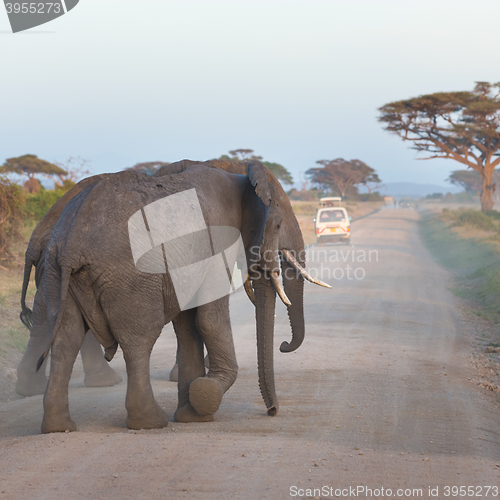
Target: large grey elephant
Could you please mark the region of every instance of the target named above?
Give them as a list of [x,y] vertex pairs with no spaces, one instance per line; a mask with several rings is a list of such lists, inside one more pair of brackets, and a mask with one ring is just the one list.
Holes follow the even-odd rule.
[[[87,178],[81,181],[59,199],[51,208],[34,229],[25,256],[25,265],[21,301],[22,312],[20,316],[22,321],[30,330],[30,338],[23,357],[17,369],[18,378],[15,389],[18,394],[25,396],[30,396],[44,393],[47,385],[46,362],[41,370],[36,371],[36,363],[44,351],[50,339],[50,332],[47,325],[46,300],[43,289],[36,292],[34,303],[34,313],[26,306],[26,298],[32,267],[35,266],[35,282],[38,289],[44,272],[44,263],[47,246],[53,230],[66,206],[72,199],[83,191],[89,193],[92,187],[105,178],[105,174]],[[85,386],[92,387],[113,386],[123,379],[108,364],[104,358],[101,346],[93,334],[89,331],[82,345],[81,350],[82,361],[85,375],[84,382]]]
[[[280,349],[287,353],[299,347],[304,337],[303,296],[303,278],[312,279],[304,270],[304,246],[296,218],[286,216],[291,207],[285,193],[268,179],[274,179],[262,164],[254,162],[247,166],[247,175],[230,174],[219,169],[195,164],[181,165],[172,173],[154,178],[132,172],[110,175],[94,187],[77,210],[68,204],[53,232],[47,249],[46,266],[41,285],[46,292],[52,349],[51,372],[44,400],[43,432],[75,430],[76,426],[70,418],[67,393],[70,373],[88,324],[106,350],[108,359],[121,346],[127,366],[128,382],[126,402],[129,428],[155,428],[167,425],[168,419],[154,399],[149,378],[149,359],[152,348],[164,325],[174,319],[178,345],[179,373],[179,397],[175,420],[185,422],[213,420],[224,394],[234,382],[237,372],[229,315],[228,296],[182,311],[170,272],[153,274],[139,271],[134,263],[127,225],[129,220],[146,206],[171,195],[195,189],[207,227],[230,227],[240,230],[255,296],[260,388],[270,415],[277,414],[278,406],[274,385],[273,354],[274,314],[276,290],[287,305],[292,329],[292,342],[284,342]],[[203,359],[203,343],[208,349],[210,367],[206,377]],[[283,274],[284,291],[280,282],[280,266]]]
[[[283,223],[278,235],[278,249],[294,249],[292,254],[289,254],[289,261],[283,262],[284,270],[292,271],[290,266],[295,266],[306,279],[316,284],[325,284],[314,279],[302,268],[305,264],[303,253],[304,245],[299,226],[288,197],[277,178],[266,168],[267,183],[272,187],[276,202],[280,207],[283,213]],[[294,317],[290,317],[293,333],[293,341],[291,345],[284,343],[281,347],[282,352],[289,352],[295,350],[301,343],[304,337],[303,290],[302,291],[303,281],[285,281],[285,292],[294,298],[294,307],[287,312]],[[194,165],[202,165],[207,167],[220,169],[232,174],[246,175],[248,162],[225,160],[212,160],[201,162],[186,159],[163,166],[156,171],[154,177],[160,177],[182,172]],[[176,363],[170,373],[170,381],[177,381],[178,373],[178,367]],[[250,299],[254,302],[253,293],[247,281],[245,289]],[[298,256],[299,261],[292,262],[293,252]],[[264,365],[259,362],[259,369],[263,371]],[[208,367],[208,356],[206,362]]]

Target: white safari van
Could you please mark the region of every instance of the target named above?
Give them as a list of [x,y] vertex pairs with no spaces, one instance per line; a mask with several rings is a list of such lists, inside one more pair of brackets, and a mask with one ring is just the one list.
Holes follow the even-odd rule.
[[341,207],[341,197],[320,198],[320,206],[317,210],[315,221],[315,229],[318,246],[328,242],[336,242],[340,241],[349,244],[350,242],[350,217],[344,207]]

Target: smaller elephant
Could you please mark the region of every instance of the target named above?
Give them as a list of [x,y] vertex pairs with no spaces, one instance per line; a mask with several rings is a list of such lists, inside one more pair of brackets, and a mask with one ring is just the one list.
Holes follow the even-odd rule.
[[[47,309],[46,298],[43,290],[38,290],[35,296],[33,313],[26,305],[26,296],[31,274],[31,268],[35,266],[35,281],[38,288],[42,280],[45,268],[44,264],[48,243],[53,230],[66,206],[79,194],[82,198],[99,182],[107,175],[97,175],[85,179],[77,184],[55,203],[35,228],[31,236],[25,257],[25,265],[21,301],[22,311],[20,316],[22,321],[30,330],[30,339],[23,357],[17,369],[18,378],[15,389],[17,393],[23,396],[30,396],[44,393],[47,385],[46,362],[40,370],[36,371],[36,363],[43,353],[50,338],[50,332],[47,323]],[[122,381],[122,377],[109,366],[104,358],[101,346],[91,331],[88,332],[80,349],[85,376],[84,383],[86,387],[96,387],[113,386]]]

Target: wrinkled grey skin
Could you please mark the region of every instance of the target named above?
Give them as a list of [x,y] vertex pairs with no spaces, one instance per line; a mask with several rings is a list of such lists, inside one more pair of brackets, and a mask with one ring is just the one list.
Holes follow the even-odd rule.
[[[277,204],[283,214],[283,220],[278,235],[278,249],[288,249],[293,251],[300,264],[305,267],[304,243],[298,222],[291,206],[289,199],[278,180],[266,168],[267,180],[273,192],[273,202]],[[297,349],[304,340],[305,330],[303,304],[303,293],[304,281],[302,277],[294,272],[287,260],[281,260],[281,266],[283,271],[285,292],[293,305],[287,309],[292,330],[292,339],[291,343],[283,342],[280,348],[281,352],[291,352]],[[154,176],[161,176],[181,172],[198,163],[211,168],[217,168],[233,174],[246,175],[247,163],[222,160],[212,160],[204,162],[197,162],[186,159],[160,168]],[[263,350],[259,350],[259,356],[264,352],[272,348],[272,341],[269,345],[269,339],[273,337],[274,317],[274,312],[271,319],[268,313],[267,320],[263,321],[263,317],[258,316],[257,327],[258,343],[265,344]],[[272,359],[270,364],[259,357],[259,380],[270,379],[273,371]],[[275,309],[270,303],[270,292],[264,289],[268,296],[260,299],[266,309]],[[170,373],[170,380],[177,381],[178,370],[177,363]],[[271,398],[265,396],[266,405]],[[265,371],[268,377],[263,377]]]
[[[280,270],[279,245],[286,241],[288,249],[299,252],[304,248],[301,237],[297,247],[293,246],[293,227],[285,224],[284,213],[290,205],[285,194],[269,182],[269,173],[259,162],[248,165],[248,176],[227,174],[219,169],[194,165],[181,168],[174,174],[152,178],[131,171],[111,175],[95,186],[77,211],[67,206],[53,232],[47,251],[46,268],[41,285],[47,296],[48,323],[52,332],[52,358],[49,382],[45,393],[42,432],[76,430],[68,409],[68,384],[72,367],[85,333],[86,322],[110,355],[120,344],[127,366],[128,382],[126,402],[128,427],[136,429],[165,427],[169,420],[154,399],[149,378],[149,362],[151,350],[164,325],[173,320],[178,342],[179,376],[179,397],[175,420],[185,422],[213,420],[224,394],[236,379],[237,369],[229,317],[228,296],[188,311],[180,311],[169,274],[144,274],[135,269],[128,238],[128,220],[137,210],[168,195],[195,188],[208,226],[232,226],[240,230],[250,266],[252,283],[255,292],[260,388],[270,415],[276,414],[278,407],[274,384],[273,351],[275,291],[269,279],[268,272]],[[285,290],[292,301],[289,311],[293,335],[291,343],[282,343],[281,351],[291,351],[298,347],[303,339],[302,277],[295,273],[284,280]],[[205,377],[203,343],[207,347],[211,367]],[[268,249],[268,260],[260,259]]]
[[[35,296],[33,313],[27,306],[25,299],[30,279],[31,267],[35,266],[35,281],[38,288],[44,273],[44,262],[48,243],[53,230],[66,206],[73,198],[102,180],[106,175],[98,175],[83,180],[76,185],[55,203],[35,228],[31,236],[25,257],[25,267],[21,301],[22,310],[21,319],[30,330],[30,339],[23,357],[17,369],[18,378],[15,389],[18,394],[25,396],[30,396],[44,393],[47,385],[46,368],[46,362],[40,370],[36,371],[36,364],[50,340],[50,333],[47,322],[46,300],[43,290],[38,290]],[[101,346],[93,334],[89,331],[81,348],[81,354],[85,375],[84,384],[88,387],[112,386],[123,380],[107,363],[104,358]]]

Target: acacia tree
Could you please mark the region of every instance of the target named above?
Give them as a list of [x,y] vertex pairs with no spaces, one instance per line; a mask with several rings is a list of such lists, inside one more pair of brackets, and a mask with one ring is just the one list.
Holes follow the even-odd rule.
[[390,103],[381,107],[379,121],[386,124],[385,130],[396,134],[405,141],[412,141],[413,149],[430,154],[424,159],[441,158],[449,158],[468,166],[481,175],[481,207],[483,211],[492,210],[494,203],[493,197],[496,187],[493,178],[493,172],[496,166],[500,164],[500,83],[477,82],[473,92],[464,91],[458,92],[436,93]]
[[[361,161],[356,159],[349,161],[339,158],[332,160],[320,160],[315,163],[323,165],[323,167],[312,168],[306,171],[305,175],[310,178],[311,182],[324,190],[330,190],[337,188],[343,198],[350,187],[355,187],[360,184],[365,184],[371,181],[368,179],[374,179],[375,170]],[[377,175],[376,181],[381,182]]]
[[[451,173],[447,181],[455,185],[461,186],[467,193],[480,193],[482,185],[482,180],[480,174],[473,170],[456,170]],[[500,173],[499,169],[495,169],[492,176],[493,183],[497,186],[500,182]],[[494,201],[498,202],[500,198],[498,189],[496,190],[494,196]]]
[[8,158],[0,168],[0,173],[15,173],[21,175],[27,175],[30,180],[35,178],[35,175],[54,176],[67,175],[67,171],[61,168],[56,165],[39,158],[35,155],[29,154],[15,158]]
[[377,190],[383,187],[385,187],[384,186],[377,173],[375,172],[371,174],[360,184],[362,184],[368,189],[368,193],[371,194],[376,188]]
[[471,193],[480,191],[481,187],[481,177],[479,173],[473,170],[457,170],[452,172],[447,180],[449,183],[460,186],[467,192]]
[[220,160],[239,161],[245,162],[252,161],[260,161],[270,170],[272,174],[284,184],[293,185],[293,179],[291,174],[283,165],[273,162],[263,161],[263,157],[255,155],[253,149],[238,149],[229,151],[229,155],[223,155],[219,158]]
[[255,160],[259,161],[263,159],[261,158],[263,157],[254,155],[254,150],[250,149],[239,149],[235,150],[228,151],[231,156],[236,158],[241,161],[246,161]]
[[69,182],[76,184],[80,180],[92,174],[90,167],[90,160],[88,160],[79,156],[74,157],[70,156],[66,161],[60,162],[55,162],[55,165],[67,172],[66,174],[59,174],[58,176],[60,180],[63,184]]

